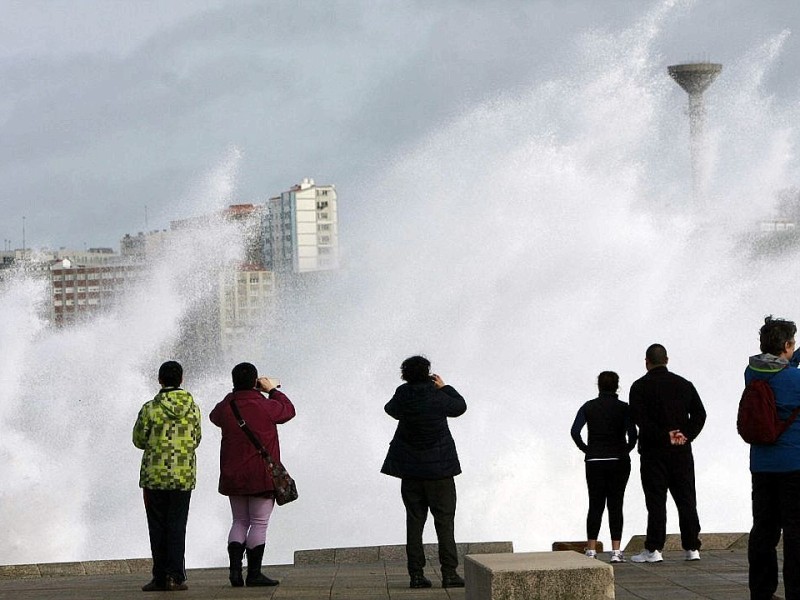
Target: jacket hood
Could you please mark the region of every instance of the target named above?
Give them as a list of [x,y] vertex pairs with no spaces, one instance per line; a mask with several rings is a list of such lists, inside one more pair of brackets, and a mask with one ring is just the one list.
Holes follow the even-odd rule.
[[758,371],[775,371],[783,369],[789,365],[789,360],[767,353],[763,353],[749,357],[749,367]]
[[162,407],[166,414],[172,418],[179,419],[184,417],[190,410],[192,406],[192,397],[190,393],[180,388],[164,388],[155,396],[154,401]]

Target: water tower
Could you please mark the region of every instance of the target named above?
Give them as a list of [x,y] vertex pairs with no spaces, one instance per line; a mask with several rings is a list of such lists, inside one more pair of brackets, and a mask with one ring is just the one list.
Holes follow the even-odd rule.
[[689,95],[690,146],[691,154],[692,184],[694,202],[702,201],[705,196],[705,188],[708,172],[707,158],[705,151],[705,108],[703,98],[703,94],[716,78],[722,69],[722,64],[701,62],[668,66],[668,73]]

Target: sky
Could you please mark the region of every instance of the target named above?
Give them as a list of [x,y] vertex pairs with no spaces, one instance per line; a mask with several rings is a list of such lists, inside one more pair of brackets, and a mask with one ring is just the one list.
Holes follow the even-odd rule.
[[[586,34],[624,29],[653,7],[666,6],[674,13],[655,43],[665,66],[677,62],[708,60],[725,64],[783,31],[789,31],[781,56],[762,84],[775,102],[792,101],[800,80],[800,6],[792,0],[699,0],[695,2],[624,0],[456,0],[255,2],[243,0],[98,1],[94,0],[0,0],[0,234],[5,248],[21,248],[24,222],[27,247],[117,247],[123,234],[168,227],[169,221],[228,202],[261,202],[307,177],[338,187],[343,242],[369,205],[368,183],[385,165],[476,105],[567,73],[577,43]],[[196,197],[206,192],[207,176],[236,155],[235,179],[228,197],[197,203]],[[675,86],[675,103],[684,102],[683,92]]]

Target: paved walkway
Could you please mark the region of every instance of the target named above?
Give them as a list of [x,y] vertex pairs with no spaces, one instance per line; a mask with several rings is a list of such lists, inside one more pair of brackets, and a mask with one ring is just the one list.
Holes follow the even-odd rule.
[[[464,599],[464,589],[442,589],[439,570],[428,568],[425,572],[435,585],[430,590],[412,590],[408,588],[408,576],[403,562],[393,559],[362,563],[339,563],[271,566],[263,568],[266,574],[282,582],[275,588],[231,588],[227,582],[227,569],[198,569],[189,571],[188,591],[178,593],[181,599],[244,599],[363,600],[402,599],[427,600]],[[748,600],[746,551],[738,549],[704,551],[700,562],[684,562],[682,552],[666,550],[664,563],[655,564],[636,564],[629,562],[615,566],[616,596],[617,600],[734,600]],[[152,597],[159,598],[163,594],[143,594],[139,588],[150,579],[145,570],[125,573],[54,576],[40,576],[23,579],[0,578],[0,600],[122,600]],[[600,560],[608,560],[607,554],[602,554]],[[784,595],[781,587],[777,594]]]

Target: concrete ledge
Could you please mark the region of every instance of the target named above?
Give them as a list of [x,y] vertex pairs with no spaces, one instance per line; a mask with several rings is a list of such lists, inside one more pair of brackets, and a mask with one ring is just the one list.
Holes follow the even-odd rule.
[[123,559],[121,560],[106,560],[78,562],[27,564],[0,566],[0,580],[17,579],[27,579],[70,576],[114,574],[149,573],[152,568],[152,559]]
[[573,551],[555,551],[506,554],[466,555],[464,568],[466,585],[465,600],[609,600],[615,598],[614,571],[611,565],[584,556]]
[[[406,558],[405,545],[383,545],[377,546],[302,550],[294,551],[294,565],[346,564],[378,562],[382,561],[391,562],[405,562]],[[513,552],[513,544],[509,541],[503,542],[487,542],[457,543],[457,551],[461,559],[468,554],[488,554],[509,553]],[[438,544],[424,544],[426,558],[438,565]]]
[[[583,541],[559,541],[553,542],[551,549],[554,551],[562,551],[571,550],[582,554],[585,552],[587,544],[585,540]],[[597,540],[595,549],[598,554],[604,551],[603,545],[602,541]]]
[[[722,550],[746,548],[749,533],[701,533],[699,537],[702,543],[701,550]],[[642,535],[632,536],[625,548],[625,553],[629,555],[638,553],[644,549],[644,544],[646,536]],[[680,534],[667,534],[663,551],[682,551]]]

